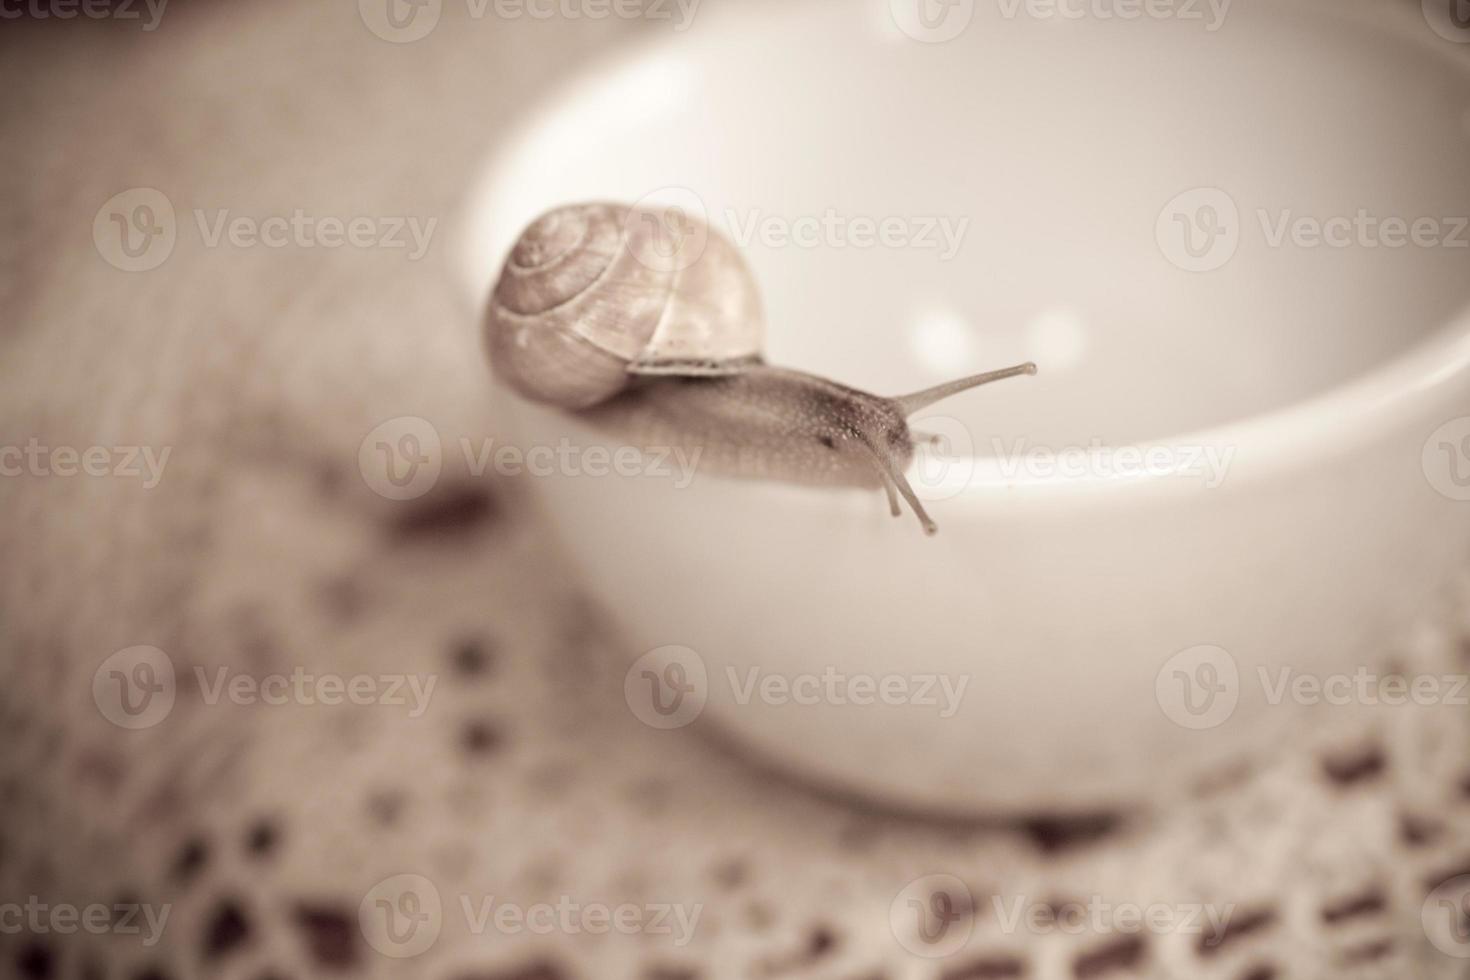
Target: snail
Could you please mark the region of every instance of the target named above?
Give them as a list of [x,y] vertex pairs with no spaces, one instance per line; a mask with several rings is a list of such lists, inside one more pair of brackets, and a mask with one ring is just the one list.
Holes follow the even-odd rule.
[[604,202],[558,207],[531,222],[513,246],[492,295],[485,325],[492,371],[524,398],[566,409],[652,445],[686,445],[701,452],[700,463],[733,475],[885,489],[892,515],[899,516],[901,494],[929,535],[937,529],[904,475],[917,446],[906,419],[916,411],[969,388],[1037,371],[1031,362],[959,379],[906,395],[884,398],[803,372],[766,364],[761,355],[765,319],[753,277],[733,245],[703,222],[674,209],[659,212]]

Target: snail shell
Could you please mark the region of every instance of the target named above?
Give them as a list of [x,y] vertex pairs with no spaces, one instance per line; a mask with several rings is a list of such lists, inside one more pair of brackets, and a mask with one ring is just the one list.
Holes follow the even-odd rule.
[[544,214],[526,229],[509,255],[491,299],[486,323],[493,370],[526,398],[571,409],[586,408],[611,399],[641,374],[712,376],[736,374],[759,362],[765,324],[757,288],[741,257],[726,238],[678,210],[658,211],[596,202],[562,207]]

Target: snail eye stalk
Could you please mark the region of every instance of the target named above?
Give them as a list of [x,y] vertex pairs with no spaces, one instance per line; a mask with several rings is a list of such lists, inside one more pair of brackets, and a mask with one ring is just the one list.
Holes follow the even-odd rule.
[[1021,364],[956,380],[907,395],[895,397],[892,401],[898,405],[906,418],[919,410],[958,393],[989,383],[1021,375],[1035,375],[1038,369],[1032,361]]

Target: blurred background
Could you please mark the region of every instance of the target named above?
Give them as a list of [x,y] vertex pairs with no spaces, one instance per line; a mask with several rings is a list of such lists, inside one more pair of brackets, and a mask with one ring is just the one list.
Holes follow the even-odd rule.
[[[516,480],[472,472],[452,451],[428,493],[394,500],[362,462],[369,437],[386,419],[427,418],[447,446],[496,435],[475,299],[464,283],[465,241],[477,239],[471,193],[499,146],[569,79],[640,43],[680,44],[689,9],[667,0],[621,5],[614,16],[523,16],[455,1],[0,2],[0,270],[0,440],[17,470],[0,488],[0,974],[39,978],[290,980],[317,976],[505,980],[758,977],[1123,978],[1467,977],[1464,939],[1435,941],[1424,910],[1438,887],[1470,874],[1470,745],[1461,716],[1320,731],[1267,762],[1225,772],[1170,810],[943,819],[878,807],[777,775],[714,736],[665,737],[629,712],[615,627],[581,589]],[[1423,656],[1465,670],[1458,635]],[[322,236],[346,238],[359,217],[363,246],[321,247]],[[1152,909],[1164,918],[1143,929],[1129,919]],[[840,99],[840,79],[813,79]]]

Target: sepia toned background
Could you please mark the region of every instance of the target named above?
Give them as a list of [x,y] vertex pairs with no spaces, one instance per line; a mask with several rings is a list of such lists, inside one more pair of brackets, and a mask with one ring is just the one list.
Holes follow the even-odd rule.
[[[149,14],[8,19],[0,24],[0,444],[103,449],[100,476],[28,473],[0,483],[0,907],[0,974],[42,978],[422,977],[443,980],[760,977],[1127,978],[1466,977],[1467,960],[1446,954],[1425,931],[1426,899],[1470,871],[1470,739],[1464,712],[1399,713],[1387,724],[1326,726],[1186,793],[1172,809],[961,820],[884,809],[779,776],[709,732],[659,732],[628,710],[616,628],[580,588],[516,480],[470,473],[454,452],[429,493],[396,501],[364,471],[362,449],[385,419],[426,418],[448,446],[496,434],[476,309],[464,299],[455,244],[466,235],[466,194],[504,135],[571,74],[624,47],[669,35],[672,22],[649,17],[504,19],[446,1],[432,32],[402,44],[380,36],[371,2],[170,2],[149,31]],[[193,215],[289,216],[369,216],[376,241],[402,218],[404,248],[212,243]],[[158,197],[177,213],[171,250],[131,255],[108,245],[109,214],[159,218]],[[292,693],[271,704],[251,681],[299,675],[362,681],[365,704]],[[1440,672],[1467,670],[1464,636],[1448,628],[1406,644],[1405,665]],[[146,685],[171,672],[169,699],[141,716],[108,701],[110,669]],[[1219,927],[1127,929],[1118,908],[1159,908]],[[22,912],[106,907],[96,930]],[[1078,908],[1103,910],[1076,928],[1055,926]],[[629,928],[587,926],[625,907]],[[431,230],[420,255],[406,229]],[[1005,912],[1042,910],[1024,926]],[[489,902],[511,918],[477,918]]]

